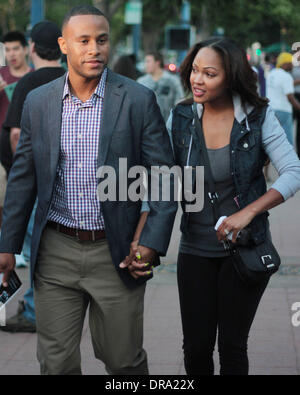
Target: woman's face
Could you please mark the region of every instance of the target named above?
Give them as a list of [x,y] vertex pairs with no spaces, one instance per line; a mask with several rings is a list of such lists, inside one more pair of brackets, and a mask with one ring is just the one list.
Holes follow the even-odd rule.
[[190,76],[190,80],[193,96],[195,102],[203,104],[208,102],[212,102],[221,98],[227,96],[227,89],[226,74],[223,62],[221,57],[213,48],[206,47],[199,50],[193,61],[191,74]]

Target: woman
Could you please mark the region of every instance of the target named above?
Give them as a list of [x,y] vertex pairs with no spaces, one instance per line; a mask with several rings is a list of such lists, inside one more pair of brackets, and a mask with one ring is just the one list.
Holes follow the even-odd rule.
[[[192,94],[192,98],[176,106],[168,122],[169,130],[172,137],[176,164],[182,166],[199,166],[203,164],[199,140],[191,134],[193,119],[192,103],[196,103],[197,111],[202,127],[218,195],[218,201],[221,214],[227,216],[216,233],[213,212],[208,196],[207,173],[205,173],[204,209],[197,213],[184,213],[181,224],[182,236],[179,249],[178,264],[178,283],[184,340],[183,345],[186,374],[209,375],[214,373],[213,356],[217,331],[221,371],[221,375],[248,375],[247,338],[260,300],[267,285],[267,280],[254,287],[246,287],[235,271],[230,253],[224,249],[224,241],[229,233],[233,233],[232,241],[236,242],[238,232],[246,226],[250,227],[253,240],[258,244],[270,236],[266,211],[290,198],[300,187],[300,163],[284,132],[265,99],[258,96],[256,85],[256,77],[247,60],[246,53],[233,41],[226,39],[211,39],[194,45],[181,66],[181,76],[186,89]],[[268,156],[281,176],[267,192],[262,168]]]
[[[196,108],[203,132],[218,195],[218,203],[221,215],[227,216],[216,233],[213,211],[208,195],[207,170],[204,179],[204,206],[202,212],[186,213],[184,201],[181,227],[182,235],[179,248],[178,265],[178,284],[184,341],[183,345],[186,374],[209,375],[214,374],[213,353],[218,331],[218,348],[220,359],[220,375],[248,375],[247,339],[258,305],[268,283],[268,279],[253,287],[247,287],[236,273],[231,256],[222,243],[232,231],[232,241],[236,242],[238,232],[248,226],[254,242],[258,244],[271,237],[267,217],[267,211],[288,199],[300,189],[300,162],[266,99],[259,97],[256,84],[256,76],[248,62],[245,52],[233,41],[226,39],[211,39],[194,45],[181,66],[181,76],[186,89],[192,94],[191,98],[177,105],[170,116],[167,125],[172,140],[176,164],[182,167],[189,166],[195,167],[203,165],[202,148],[199,139],[192,126],[194,121],[193,103]],[[121,267],[128,267],[134,276],[146,275],[148,269],[131,259],[136,251],[139,235],[136,233],[131,253]],[[268,157],[279,173],[279,178],[267,192],[263,169]]]

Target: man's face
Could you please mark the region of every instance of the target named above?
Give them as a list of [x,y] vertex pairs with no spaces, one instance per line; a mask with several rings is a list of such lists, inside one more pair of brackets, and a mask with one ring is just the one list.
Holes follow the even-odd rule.
[[290,72],[293,70],[293,63],[291,62],[287,62],[289,63],[285,63],[280,67],[283,68],[285,71]]
[[108,61],[110,45],[109,44],[109,24],[105,17],[96,15],[79,15],[71,17],[71,18],[63,29],[63,36],[58,39],[62,53],[67,55],[68,66],[70,74],[73,73],[84,78],[89,79],[98,78],[102,73]]
[[156,71],[159,67],[159,62],[155,60],[154,56],[152,55],[147,55],[145,58],[145,69],[146,73],[151,74],[155,73]]
[[14,41],[12,42],[8,42],[4,43],[5,47],[5,55],[8,66],[16,70],[22,67],[26,64],[26,57],[28,52],[27,47],[23,47],[21,43],[18,41]]

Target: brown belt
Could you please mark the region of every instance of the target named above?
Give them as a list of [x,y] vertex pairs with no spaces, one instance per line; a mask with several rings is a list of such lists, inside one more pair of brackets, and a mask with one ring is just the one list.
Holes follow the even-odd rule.
[[52,221],[48,221],[47,225],[61,233],[74,237],[81,241],[95,241],[106,238],[105,231],[103,230],[98,230],[92,231],[70,228]]

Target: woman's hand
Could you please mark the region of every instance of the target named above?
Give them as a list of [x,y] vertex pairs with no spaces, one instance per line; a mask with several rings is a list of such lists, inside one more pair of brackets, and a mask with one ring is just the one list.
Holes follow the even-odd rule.
[[245,228],[253,219],[256,216],[251,212],[252,211],[246,208],[226,218],[219,227],[217,231],[217,236],[219,241],[225,240],[227,239],[227,235],[231,232],[233,232],[232,242],[235,243],[236,241],[238,232]]

